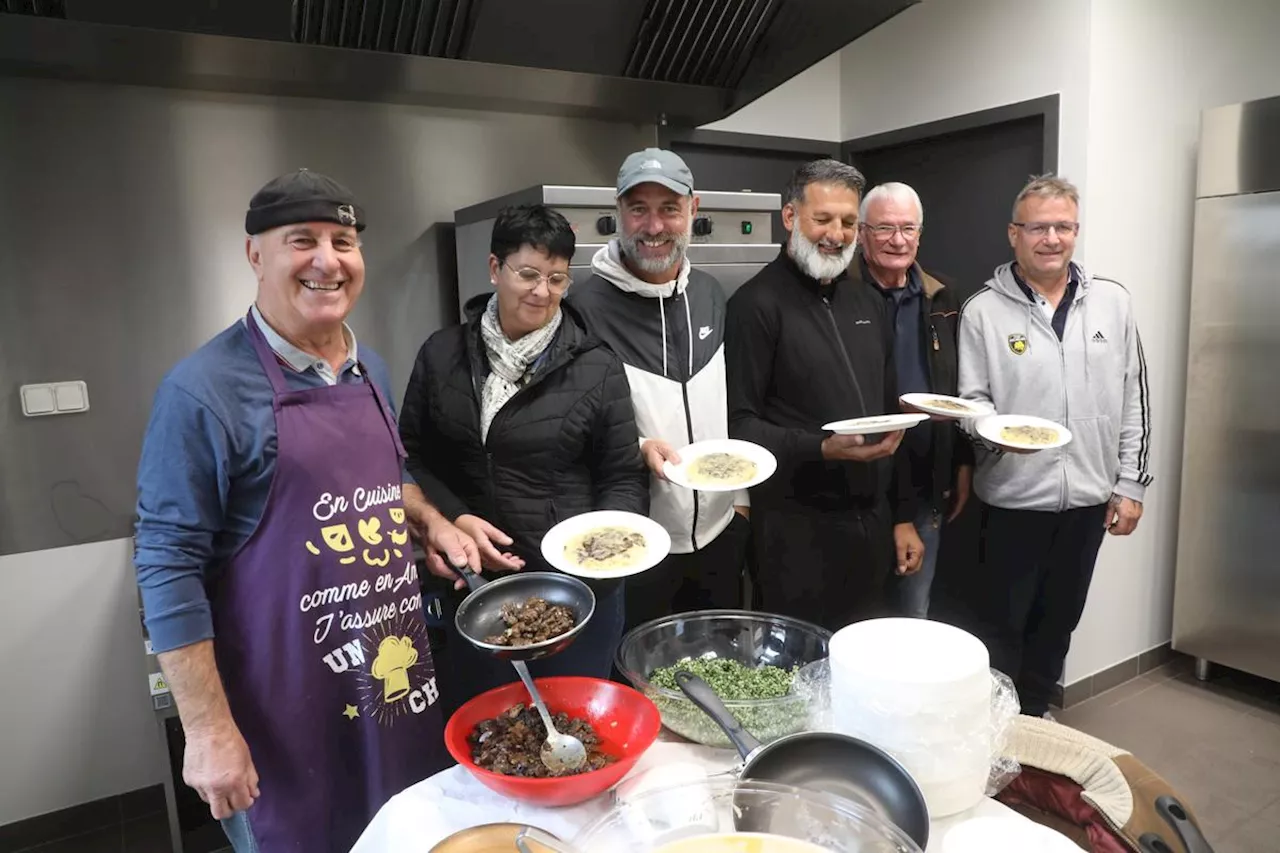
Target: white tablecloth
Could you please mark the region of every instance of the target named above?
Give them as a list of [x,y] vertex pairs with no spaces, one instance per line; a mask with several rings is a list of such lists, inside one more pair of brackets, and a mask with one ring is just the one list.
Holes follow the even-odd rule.
[[[535,807],[500,796],[481,785],[463,768],[457,765],[403,791],[382,807],[350,853],[429,853],[430,849],[453,833],[480,824],[510,822],[530,824],[570,841],[579,830],[612,809],[611,795],[606,794],[578,806],[554,809]],[[700,763],[709,775],[726,771],[736,763],[737,753],[662,739],[647,751],[628,778],[652,768],[681,762]],[[1031,821],[989,798],[970,811],[933,821],[927,853],[942,853],[947,831],[976,818],[1001,818],[1030,825]]]

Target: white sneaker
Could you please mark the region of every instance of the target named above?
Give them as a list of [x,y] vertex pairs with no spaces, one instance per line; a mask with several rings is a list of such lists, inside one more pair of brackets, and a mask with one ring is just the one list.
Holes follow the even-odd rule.
[[1042,715],[1042,718],[1048,721],[1057,723],[1057,719],[1051,712],[1047,711]]

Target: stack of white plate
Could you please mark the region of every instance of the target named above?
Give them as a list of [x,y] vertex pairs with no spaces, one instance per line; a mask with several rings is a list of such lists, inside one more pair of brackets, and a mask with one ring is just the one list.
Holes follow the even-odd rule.
[[969,809],[983,799],[991,761],[991,679],[987,649],[976,637],[952,626],[923,619],[879,619],[856,623],[838,631],[830,642],[832,720],[836,730],[872,743],[897,758],[915,779],[924,794],[931,816],[937,818]]

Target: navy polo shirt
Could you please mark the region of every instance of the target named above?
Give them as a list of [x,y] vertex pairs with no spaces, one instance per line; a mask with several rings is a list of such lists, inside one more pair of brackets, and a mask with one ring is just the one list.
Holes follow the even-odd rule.
[[1016,263],[1011,269],[1016,282],[1022,291],[1032,303],[1040,307],[1050,321],[1052,327],[1060,342],[1063,337],[1068,314],[1077,292],[1078,281],[1076,268],[1073,264],[1069,266],[1069,274],[1066,292],[1056,308],[1051,311],[1047,300],[1028,286],[1020,274]]
[[[863,280],[869,282],[885,297],[889,320],[894,331],[894,357],[898,394],[930,392],[926,345],[921,319],[923,292],[923,282],[917,265],[913,265],[908,271],[906,284],[900,288],[887,288],[880,285],[871,274],[864,259],[859,255]],[[932,494],[932,443],[933,431],[926,426],[907,430],[902,445],[908,455],[912,476],[912,483],[919,497]]]

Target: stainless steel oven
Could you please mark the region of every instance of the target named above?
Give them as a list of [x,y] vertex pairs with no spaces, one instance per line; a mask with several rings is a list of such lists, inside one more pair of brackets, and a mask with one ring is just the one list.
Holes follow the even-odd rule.
[[[491,291],[487,264],[492,226],[500,209],[508,205],[542,203],[558,211],[569,220],[578,238],[571,267],[576,281],[590,275],[591,257],[617,233],[617,211],[613,187],[541,185],[458,210],[455,214],[459,301],[459,316],[468,298]],[[779,254],[781,247],[773,236],[772,214],[781,208],[781,194],[775,193],[699,191],[700,204],[688,253],[692,265],[716,278],[728,296]]]

